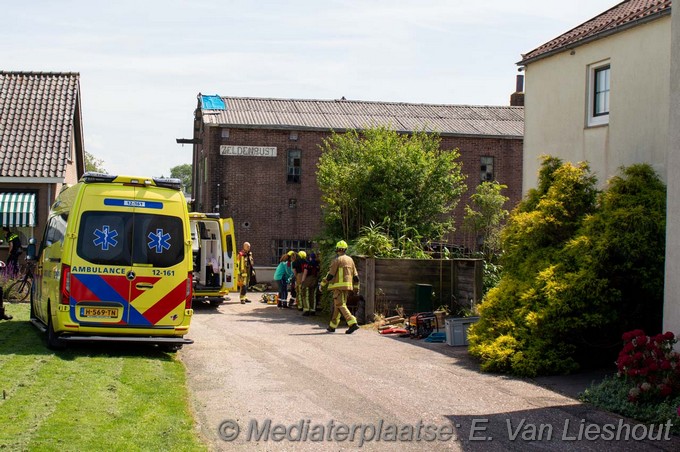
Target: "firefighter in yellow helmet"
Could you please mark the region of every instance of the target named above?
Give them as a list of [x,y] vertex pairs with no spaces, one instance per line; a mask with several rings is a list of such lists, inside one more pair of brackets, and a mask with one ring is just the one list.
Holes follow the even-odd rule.
[[297,259],[292,265],[295,282],[296,294],[297,298],[296,299],[297,307],[299,311],[303,311],[305,296],[306,294],[302,284],[303,275],[306,262],[307,255],[304,250],[300,250],[297,254]]
[[291,266],[293,272],[293,276],[295,292],[295,305],[299,311],[303,311],[303,291],[301,285],[303,270],[304,263],[306,262],[306,252],[302,250],[297,252],[297,257],[292,261]]
[[251,246],[249,242],[244,242],[242,249],[238,254],[237,259],[236,266],[238,270],[238,277],[237,282],[240,292],[240,300],[241,304],[250,303],[246,295],[248,287],[250,283],[251,277],[254,273],[254,265],[253,256],[251,250]]
[[328,284],[328,289],[333,291],[333,298],[334,306],[333,311],[327,331],[332,334],[338,326],[340,322],[341,315],[344,317],[349,327],[344,333],[351,334],[359,328],[355,317],[351,314],[346,305],[349,294],[359,287],[359,282],[358,273],[351,257],[345,254],[348,246],[344,239],[336,243],[336,251],[337,255],[331,264],[330,268],[325,280],[322,284]]

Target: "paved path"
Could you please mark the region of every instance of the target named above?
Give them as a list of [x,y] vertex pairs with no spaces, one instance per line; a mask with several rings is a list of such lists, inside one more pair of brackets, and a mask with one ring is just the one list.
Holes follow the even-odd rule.
[[[680,438],[659,441],[607,440],[609,436],[632,434],[657,436],[658,428],[651,432],[612,415],[595,410],[572,398],[527,380],[480,373],[465,349],[444,344],[381,336],[377,332],[361,329],[350,336],[343,329],[329,335],[319,319],[302,317],[297,311],[283,310],[256,301],[245,305],[229,302],[216,309],[197,309],[189,336],[196,342],[180,351],[180,358],[186,363],[192,400],[201,433],[214,450],[232,450],[237,446],[245,450],[356,450],[364,439],[363,450],[461,450],[466,451],[525,450],[680,450]],[[224,435],[233,434],[235,424],[241,430],[233,442],[221,439],[217,431],[223,421],[234,421],[223,426]],[[269,428],[269,440],[265,441],[267,424]],[[587,440],[586,432],[598,440]],[[253,294],[252,299],[257,300],[261,294]]]

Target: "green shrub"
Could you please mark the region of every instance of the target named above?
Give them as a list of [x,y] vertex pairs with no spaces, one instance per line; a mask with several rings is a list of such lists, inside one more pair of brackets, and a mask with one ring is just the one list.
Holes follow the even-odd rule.
[[484,260],[483,273],[483,293],[486,294],[491,289],[495,287],[499,284],[501,278],[502,272],[502,266],[486,260]]
[[656,333],[660,327],[660,314],[663,304],[663,272],[665,216],[665,188],[649,165],[635,165],[622,170],[622,175],[611,179],[607,190],[599,195],[587,165],[560,164],[559,159],[546,157],[540,172],[538,188],[531,191],[512,213],[503,232],[503,275],[497,287],[489,291],[480,307],[481,320],[469,332],[470,352],[481,360],[483,369],[529,376],[573,371],[583,364],[613,360],[622,332],[636,325],[647,326]]
[[356,242],[356,249],[359,254],[371,257],[390,257],[394,256],[396,250],[392,239],[386,232],[382,226],[371,222],[369,226],[363,226],[360,231],[360,235]]

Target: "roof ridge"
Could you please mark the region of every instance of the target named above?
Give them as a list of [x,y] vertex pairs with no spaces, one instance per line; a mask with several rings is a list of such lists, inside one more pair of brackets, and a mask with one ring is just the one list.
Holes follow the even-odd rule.
[[71,76],[73,75],[80,76],[80,72],[59,72],[37,71],[4,71],[0,70],[0,75],[46,75],[67,76]]
[[521,54],[522,60],[516,64],[522,65],[574,46],[584,44],[591,41],[636,25],[643,22],[650,21],[670,12],[672,0],[625,0],[572,28],[526,53]]
[[305,102],[341,103],[379,104],[384,105],[400,105],[423,106],[448,107],[488,108],[497,108],[522,109],[523,107],[504,105],[484,105],[462,104],[425,103],[423,102],[407,102],[385,101],[376,101],[341,99],[310,99],[288,98],[254,97],[256,96],[227,96],[217,95],[222,99],[250,100],[261,101]]

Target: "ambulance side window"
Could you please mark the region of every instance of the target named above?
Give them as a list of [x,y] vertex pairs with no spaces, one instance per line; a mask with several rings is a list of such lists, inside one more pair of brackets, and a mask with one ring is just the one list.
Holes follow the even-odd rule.
[[40,244],[40,251],[37,256],[41,256],[43,251],[56,243],[63,244],[67,223],[68,214],[64,213],[63,214],[51,217],[48,222],[47,226],[45,229],[43,238]]
[[67,223],[68,214],[62,214],[50,218],[46,232],[44,243],[47,246],[58,242],[63,244]]

